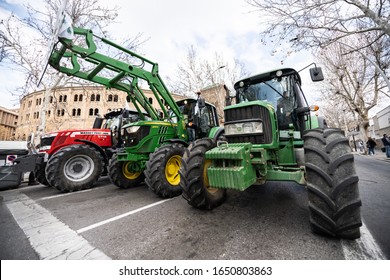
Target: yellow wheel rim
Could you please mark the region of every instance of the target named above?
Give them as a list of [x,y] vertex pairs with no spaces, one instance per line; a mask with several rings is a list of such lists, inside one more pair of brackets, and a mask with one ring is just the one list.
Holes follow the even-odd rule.
[[133,163],[133,162],[130,161],[123,164],[122,168],[122,172],[125,177],[130,180],[132,180],[136,179],[140,176],[142,172],[135,172],[131,171],[131,167]]
[[210,187],[210,186],[207,173],[207,169],[211,166],[212,162],[211,160],[205,160],[203,171],[203,183],[207,191],[212,194],[216,193],[218,190],[219,189],[215,188]]
[[166,179],[170,184],[175,186],[179,184],[180,182],[180,176],[179,172],[181,165],[181,156],[177,155],[173,155],[167,162],[165,168],[165,175]]

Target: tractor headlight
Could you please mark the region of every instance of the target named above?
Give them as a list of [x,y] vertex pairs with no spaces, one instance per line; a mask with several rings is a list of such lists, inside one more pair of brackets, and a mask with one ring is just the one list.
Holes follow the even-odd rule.
[[258,121],[253,121],[255,122],[246,122],[242,123],[226,124],[225,127],[225,133],[226,135],[243,134],[250,134],[263,133],[263,126],[262,122]]
[[140,128],[140,126],[130,126],[126,128],[127,133],[136,133]]

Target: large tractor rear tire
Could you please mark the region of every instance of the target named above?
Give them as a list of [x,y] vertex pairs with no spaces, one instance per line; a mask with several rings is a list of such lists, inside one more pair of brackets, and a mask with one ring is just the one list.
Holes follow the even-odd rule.
[[206,139],[200,139],[194,142],[189,148],[189,154],[183,161],[182,165],[180,186],[183,191],[182,195],[190,205],[196,208],[210,210],[218,206],[224,202],[226,198],[226,189],[219,189],[210,187],[207,175],[207,169],[210,165],[211,161],[205,159],[205,153],[215,147],[216,147],[216,139],[204,138]]
[[110,161],[108,171],[109,177],[112,183],[116,186],[120,188],[125,189],[135,187],[142,183],[145,178],[143,171],[134,171],[139,170],[138,166],[134,166],[137,162],[125,161],[118,161],[116,155],[114,154]]
[[356,174],[354,163],[354,157],[349,146],[348,140],[344,135],[342,131],[338,129],[314,129],[305,133],[304,138],[305,161],[307,185],[309,205],[310,221],[313,232],[349,239],[355,239],[360,237],[360,226],[362,225],[360,213],[361,202],[359,194],[358,183],[358,177]]
[[46,164],[47,163],[41,163],[34,171],[34,175],[36,179],[39,183],[44,185],[47,186],[51,186],[46,178],[45,170]]
[[46,167],[46,178],[51,186],[63,192],[69,192],[87,189],[91,188],[99,178],[102,172],[104,163],[103,158],[99,151],[87,145],[81,144],[66,146],[55,153],[48,161]]
[[146,168],[145,173],[146,179],[145,181],[151,191],[152,191],[159,196],[165,198],[169,198],[177,196],[181,194],[182,190],[179,186],[181,179],[179,172],[181,166],[181,162],[185,149],[183,145],[176,143],[163,145],[150,155],[150,159],[146,164]]

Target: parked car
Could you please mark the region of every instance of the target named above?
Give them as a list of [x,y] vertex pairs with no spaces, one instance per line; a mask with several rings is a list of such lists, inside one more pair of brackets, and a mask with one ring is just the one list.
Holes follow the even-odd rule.
[[0,190],[11,188],[17,188],[21,184],[23,172],[17,171],[13,168],[13,162],[20,156],[28,154],[27,143],[26,141],[0,141]]

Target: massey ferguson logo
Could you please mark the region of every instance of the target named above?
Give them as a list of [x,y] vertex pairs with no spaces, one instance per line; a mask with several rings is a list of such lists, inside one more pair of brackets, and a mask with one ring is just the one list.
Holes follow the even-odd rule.
[[82,131],[78,132],[74,132],[69,136],[72,137],[76,137],[78,135],[94,135],[103,136],[105,137],[110,135],[110,132],[94,131]]

